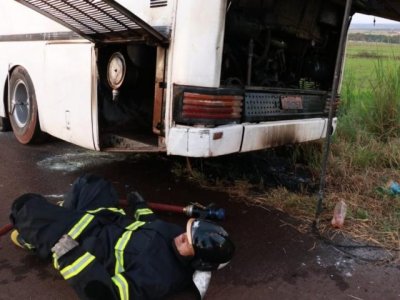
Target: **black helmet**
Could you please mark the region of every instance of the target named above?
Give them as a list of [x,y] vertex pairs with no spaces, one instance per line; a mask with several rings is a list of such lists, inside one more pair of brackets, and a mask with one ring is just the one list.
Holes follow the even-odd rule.
[[225,266],[232,258],[235,248],[233,243],[230,239],[228,233],[220,226],[207,220],[197,219],[190,219],[187,224],[187,232],[189,240],[193,247],[195,252],[195,255],[191,266],[197,270],[208,271],[219,269]]

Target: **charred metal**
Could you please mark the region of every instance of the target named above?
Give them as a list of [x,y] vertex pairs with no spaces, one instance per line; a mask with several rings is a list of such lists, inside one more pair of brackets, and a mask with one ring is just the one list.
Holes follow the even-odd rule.
[[[233,122],[255,122],[309,118],[327,116],[330,93],[338,51],[344,7],[342,3],[319,0],[306,1],[290,0],[237,0],[228,2],[226,17],[221,74],[220,89],[209,89],[208,94],[232,89],[244,98],[241,118]],[[175,121],[182,124],[194,125],[198,124],[211,126],[222,124],[215,118],[191,118],[185,113],[184,96],[181,88],[175,87],[174,95]],[[222,120],[227,123],[233,120]]]
[[230,2],[226,18],[226,27],[221,84],[227,86],[253,86],[325,90],[329,89],[332,81],[342,18],[343,7],[328,1],[317,0],[307,1],[288,0],[284,1],[268,0],[239,0]]

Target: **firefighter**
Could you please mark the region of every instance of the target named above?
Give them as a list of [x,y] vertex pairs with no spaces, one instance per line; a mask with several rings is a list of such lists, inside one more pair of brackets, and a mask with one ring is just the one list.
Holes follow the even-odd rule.
[[[222,227],[209,221],[198,219],[191,219],[187,222],[186,231],[179,226],[159,220],[137,192],[129,193],[128,202],[133,211],[134,219],[127,216],[123,210],[118,208],[118,197],[116,191],[108,181],[93,175],[86,175],[77,179],[63,202],[62,207],[51,204],[42,196],[37,194],[25,194],[13,201],[10,218],[16,230],[12,234],[12,240],[18,245],[33,251],[42,258],[52,258],[54,266],[71,285],[81,299],[161,299],[192,284],[192,277],[195,270],[210,271],[223,267],[231,260],[234,250],[234,246],[227,233]],[[198,295],[203,296],[205,292],[200,290]]]

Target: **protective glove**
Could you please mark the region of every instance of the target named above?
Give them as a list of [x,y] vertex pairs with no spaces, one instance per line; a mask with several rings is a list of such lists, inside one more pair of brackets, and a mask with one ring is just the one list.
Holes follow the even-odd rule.
[[127,198],[129,205],[133,207],[134,208],[138,206],[146,204],[146,202],[143,198],[137,191],[133,191],[128,193]]
[[62,257],[64,255],[70,251],[74,248],[78,246],[79,244],[76,240],[72,239],[69,235],[65,234],[64,234],[55,245],[51,249],[51,250],[56,256],[58,258]]
[[197,289],[199,294],[199,299],[203,299],[208,289],[210,283],[211,277],[211,272],[209,271],[198,271],[198,270],[194,272],[193,277],[193,282]]

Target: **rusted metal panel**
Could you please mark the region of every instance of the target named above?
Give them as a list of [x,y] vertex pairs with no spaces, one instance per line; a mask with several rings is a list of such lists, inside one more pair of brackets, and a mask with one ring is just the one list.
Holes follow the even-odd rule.
[[153,121],[152,126],[153,132],[159,135],[165,134],[163,129],[164,123],[164,115],[165,105],[164,101],[165,93],[165,69],[166,49],[158,47],[157,52],[156,69],[155,88],[153,114]]
[[283,96],[281,97],[282,109],[291,110],[295,109],[296,110],[302,110],[303,108],[303,101],[301,96],[297,96]]

